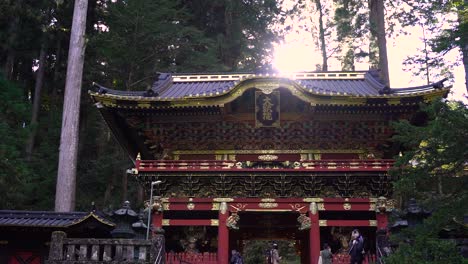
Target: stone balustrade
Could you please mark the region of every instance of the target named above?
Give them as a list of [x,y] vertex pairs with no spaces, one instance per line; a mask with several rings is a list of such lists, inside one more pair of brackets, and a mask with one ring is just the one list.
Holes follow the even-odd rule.
[[161,245],[158,240],[157,236],[151,240],[123,239],[105,239],[83,238],[67,238],[66,233],[59,231],[52,233],[52,240],[50,246],[49,258],[45,264],[78,264],[91,263],[95,264],[114,263],[126,263],[145,264],[149,263],[164,264],[164,250],[158,249]]

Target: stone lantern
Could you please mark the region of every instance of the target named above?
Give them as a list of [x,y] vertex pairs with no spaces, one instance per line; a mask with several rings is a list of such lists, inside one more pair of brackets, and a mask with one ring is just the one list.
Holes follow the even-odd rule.
[[132,229],[132,224],[138,221],[138,214],[130,208],[130,202],[126,200],[123,204],[122,208],[117,210],[112,213],[112,218],[116,224],[116,228],[112,231],[111,230],[111,235],[115,238],[134,238],[136,235],[133,228]]

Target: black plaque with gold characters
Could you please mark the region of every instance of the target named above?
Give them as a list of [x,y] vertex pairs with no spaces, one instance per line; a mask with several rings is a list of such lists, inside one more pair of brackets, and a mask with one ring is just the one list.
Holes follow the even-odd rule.
[[255,109],[256,123],[256,127],[280,127],[280,96],[279,91],[273,91],[270,93],[265,93],[262,91],[256,91],[255,96]]

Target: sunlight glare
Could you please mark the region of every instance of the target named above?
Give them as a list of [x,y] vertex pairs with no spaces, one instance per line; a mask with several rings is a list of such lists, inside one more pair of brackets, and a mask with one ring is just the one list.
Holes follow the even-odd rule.
[[281,73],[287,73],[303,71],[315,71],[317,67],[316,66],[317,64],[321,64],[321,59],[320,54],[318,54],[313,46],[303,42],[295,41],[296,42],[283,43],[275,45],[274,50],[273,67]]

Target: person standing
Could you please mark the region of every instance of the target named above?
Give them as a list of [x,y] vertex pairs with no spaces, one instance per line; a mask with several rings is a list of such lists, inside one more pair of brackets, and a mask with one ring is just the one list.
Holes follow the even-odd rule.
[[271,250],[271,264],[279,264],[281,260],[281,256],[279,256],[278,245],[275,243],[274,243]]
[[320,252],[321,262],[321,264],[332,264],[332,256],[331,247],[326,243],[324,243],[322,252],[321,250]]
[[364,240],[359,231],[360,230],[354,229],[351,236],[352,238],[350,245],[349,254],[351,258],[350,259],[350,264],[362,264],[364,257]]
[[230,261],[230,264],[244,264],[243,259],[239,252],[236,250],[234,249],[230,252],[232,253]]

